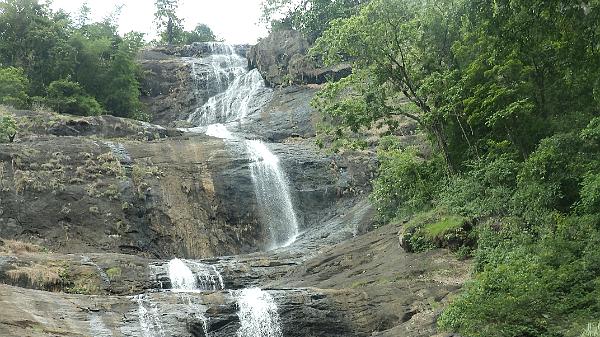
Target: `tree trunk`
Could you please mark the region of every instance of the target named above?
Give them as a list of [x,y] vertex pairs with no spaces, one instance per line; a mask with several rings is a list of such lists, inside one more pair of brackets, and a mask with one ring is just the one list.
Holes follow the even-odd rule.
[[454,174],[455,172],[453,165],[451,161],[448,146],[443,132],[442,127],[438,122],[434,122],[434,124],[429,128],[434,136],[439,149],[441,151],[445,161],[447,170],[449,176]]
[[169,18],[167,25],[167,41],[170,46],[173,42],[174,38],[173,30],[174,30],[173,26],[173,22],[172,18]]

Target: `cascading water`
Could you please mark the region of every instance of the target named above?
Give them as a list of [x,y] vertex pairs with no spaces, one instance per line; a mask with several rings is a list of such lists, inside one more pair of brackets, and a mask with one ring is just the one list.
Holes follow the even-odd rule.
[[[224,289],[224,283],[221,275],[215,266],[205,264],[193,261],[183,260],[176,258],[170,261],[168,265],[168,273],[171,284],[171,290],[175,292],[196,292],[204,290],[220,290]],[[192,266],[194,270],[193,272],[188,265],[188,264]]]
[[240,327],[237,333],[237,337],[282,337],[282,333],[280,323],[280,319],[277,306],[272,296],[268,293],[258,288],[249,288],[236,292],[238,308],[238,316],[240,320]]
[[222,124],[218,123],[219,124],[212,124],[207,127],[205,134],[216,138],[225,139],[235,139],[235,138],[231,132]]
[[[260,106],[259,95],[268,90],[265,86],[264,80],[257,69],[241,72],[229,70],[245,66],[246,60],[237,54],[233,47],[222,44],[212,44],[207,46],[212,55],[204,60],[211,64],[211,69],[221,69],[211,71],[218,82],[217,87],[221,85],[223,79],[227,79],[231,76],[222,76],[222,74],[233,74],[233,80],[227,83],[227,89],[209,98],[206,103],[189,116],[188,121],[198,127],[184,130],[189,131],[198,131],[202,129],[207,135],[223,139],[234,140],[239,138],[232,134],[223,123],[238,121],[242,122],[251,111],[251,106]],[[258,140],[245,140],[244,145],[250,156],[251,160],[250,168],[262,219],[267,228],[270,237],[268,248],[272,249],[286,246],[294,242],[298,234],[298,221],[294,210],[291,196],[285,175],[279,164],[279,159],[268,148],[264,143]],[[200,78],[195,67],[192,67],[194,79]]]
[[214,265],[208,265],[201,263],[193,261],[186,261],[193,265],[195,273],[197,280],[197,285],[198,289],[203,290],[221,290],[225,289],[223,279],[220,273]]
[[170,261],[168,265],[168,272],[171,283],[171,287],[173,291],[178,292],[186,292],[195,291],[197,288],[197,282],[196,277],[186,264],[182,260],[175,258]]
[[97,314],[92,314],[90,318],[89,325],[90,323],[90,335],[96,337],[113,337],[112,333],[111,332],[105,325],[102,320],[101,316]]
[[293,206],[287,182],[279,163],[279,158],[272,153],[264,143],[258,140],[246,140],[247,150],[252,161],[250,165],[252,179],[263,220],[268,226],[270,238],[270,248],[284,247],[294,242],[298,234],[298,221]]
[[[194,302],[189,293],[199,292],[205,290],[211,291],[224,289],[224,283],[221,275],[215,266],[205,264],[193,261],[186,261],[176,258],[170,261],[168,265],[168,272],[171,283],[171,291],[179,293],[180,298],[185,301],[192,310],[193,314],[202,321],[204,333],[205,336],[208,336],[208,320]],[[189,268],[188,264],[193,267],[194,272]]]
[[158,315],[158,310],[156,306],[148,300],[148,301],[145,300],[144,295],[139,295],[134,298],[138,305],[138,317],[142,334],[142,337],[165,337],[165,333]]
[[[229,122],[242,119],[247,116],[251,109],[251,102],[262,92],[266,90],[263,78],[257,70],[246,71],[247,60],[238,54],[232,46],[220,43],[212,43],[207,45],[211,54],[201,60],[208,64],[211,70],[205,73],[199,71],[196,61],[192,60],[192,76],[194,80],[196,96],[199,96],[200,89],[206,90],[211,96],[206,103],[199,107],[188,117],[188,121],[196,126]],[[205,87],[202,83],[207,83]]]

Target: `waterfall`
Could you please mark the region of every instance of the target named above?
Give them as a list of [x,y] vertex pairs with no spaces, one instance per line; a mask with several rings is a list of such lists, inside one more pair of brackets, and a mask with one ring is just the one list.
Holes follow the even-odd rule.
[[197,288],[197,281],[195,276],[189,268],[182,260],[175,258],[170,261],[168,265],[168,270],[169,276],[171,283],[171,287],[173,291],[178,292],[195,291]]
[[240,320],[240,327],[237,333],[237,337],[282,337],[282,334],[277,306],[273,298],[269,293],[265,292],[258,288],[250,288],[236,292],[238,308],[238,316]]
[[280,166],[278,157],[272,153],[264,143],[258,140],[247,140],[246,144],[248,152],[252,161],[250,165],[251,174],[258,202],[263,220],[268,227],[270,238],[270,248],[284,247],[294,242],[298,234],[298,221],[293,206],[286,178]]
[[[224,284],[222,276],[215,266],[208,265],[193,261],[186,261],[176,258],[170,261],[168,265],[168,272],[171,283],[171,290],[175,292],[197,292],[203,290],[220,290],[224,289]],[[194,271],[192,271],[188,265],[193,266]]]
[[141,331],[142,329],[142,337],[165,337],[165,333],[162,326],[161,321],[158,315],[158,309],[154,304],[149,301],[148,302],[150,309],[146,308],[145,302],[144,295],[139,295],[134,297],[138,304],[138,315]]
[[[235,52],[233,47],[220,43],[205,45],[211,55],[200,60],[210,65],[212,75],[200,74],[196,63],[192,62],[192,76],[198,93],[204,78],[213,78],[216,83],[214,87],[225,90],[210,97],[206,103],[195,110],[187,120],[197,127],[181,130],[196,132],[202,130],[206,135],[227,140],[235,140],[239,138],[232,134],[223,123],[235,121],[241,122],[253,111],[253,107],[261,108],[260,97],[267,89],[260,73],[257,69],[245,71],[246,60]],[[295,240],[298,234],[298,221],[293,207],[292,200],[286,177],[279,164],[279,159],[267,147],[264,143],[258,140],[246,140],[244,143],[251,160],[250,168],[255,191],[263,223],[267,228],[269,236],[269,249],[287,246]]]
[[105,326],[100,315],[96,314],[92,314],[90,318],[90,335],[96,337],[111,337],[113,336],[111,331]]
[[251,109],[252,102],[262,91],[266,90],[263,78],[257,70],[246,71],[247,60],[236,53],[232,46],[221,43],[209,43],[208,47],[210,55],[202,59],[203,64],[207,64],[210,71],[201,74],[196,60],[191,60],[192,74],[195,94],[199,98],[201,90],[205,90],[210,96],[207,102],[195,110],[188,118],[189,122],[197,126],[229,122],[242,119],[247,116]]
[[225,139],[234,139],[234,138],[233,134],[222,124],[218,123],[216,124],[212,124],[207,127],[205,134],[216,138]]
[[225,289],[224,282],[221,274],[214,265],[209,265],[193,261],[186,261],[193,265],[197,281],[197,285],[198,289],[203,290],[221,290]]

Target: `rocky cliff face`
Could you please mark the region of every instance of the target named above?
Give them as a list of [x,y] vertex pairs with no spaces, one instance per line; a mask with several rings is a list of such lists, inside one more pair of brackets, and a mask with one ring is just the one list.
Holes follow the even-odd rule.
[[[276,305],[282,336],[397,336],[422,337],[436,335],[434,323],[441,307],[460,287],[468,273],[468,265],[443,251],[409,255],[400,248],[397,235],[401,225],[388,225],[374,230],[374,212],[367,197],[376,163],[370,151],[326,155],[314,146],[316,115],[308,104],[319,86],[297,85],[267,91],[244,119],[226,125],[237,138],[221,139],[202,134],[206,129],[176,129],[170,127],[186,124],[186,119],[220,89],[212,83],[227,76],[214,71],[207,60],[221,44],[199,44],[181,48],[160,48],[144,52],[140,57],[147,74],[144,84],[147,102],[155,113],[154,125],[107,116],[85,118],[27,111],[15,111],[20,128],[16,143],[0,145],[0,336],[171,336],[216,337],[237,336],[244,322],[239,314],[242,290],[259,286]],[[265,252],[267,225],[262,221],[250,169],[253,161],[247,149],[245,139],[261,139],[278,159],[289,183],[290,194],[300,227],[297,240],[289,246]],[[257,45],[250,53],[245,46],[232,48],[235,55],[251,54],[250,63],[264,70],[269,62],[287,62],[286,71],[273,72],[272,85],[289,73],[291,58],[270,55],[266,46],[298,35],[283,33]],[[175,256],[183,259],[198,287],[194,292],[175,292],[169,260]],[[292,54],[303,54],[306,48],[298,41],[285,45]],[[212,286],[200,291],[203,282]],[[222,277],[222,286],[214,277]]]
[[283,30],[274,32],[249,49],[248,57],[250,66],[258,69],[270,86],[286,86],[292,84],[323,84],[329,79],[338,79],[349,75],[351,71],[349,65],[343,64],[332,67],[320,67],[311,57],[307,55],[310,47],[309,43],[299,32],[291,30]]

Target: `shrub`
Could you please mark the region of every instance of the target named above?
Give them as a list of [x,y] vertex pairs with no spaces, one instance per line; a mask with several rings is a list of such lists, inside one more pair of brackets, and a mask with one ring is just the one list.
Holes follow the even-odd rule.
[[474,218],[481,218],[508,214],[510,205],[516,186],[516,177],[521,165],[509,154],[503,154],[498,156],[491,155],[484,159],[474,161],[469,164],[470,170],[463,174],[451,178],[440,194],[440,204],[455,213]]
[[0,68],[0,104],[5,105],[12,106],[16,108],[23,108],[27,107],[29,101],[29,97],[27,93],[29,85],[29,81],[26,77],[22,68],[10,67],[5,68]]
[[373,183],[373,192],[371,196],[383,221],[388,221],[396,217],[413,213],[417,211],[430,208],[440,184],[444,176],[443,164],[437,157],[427,160],[419,156],[418,150],[414,148],[401,149],[397,142],[382,142],[378,151],[379,166],[377,172],[377,177]]
[[583,332],[580,337],[600,337],[600,323],[596,324],[589,323],[585,330]]
[[452,303],[442,315],[438,323],[444,329],[455,331],[474,337],[494,336],[507,337],[533,336],[540,337],[575,336],[581,332],[581,323],[592,321],[600,310],[600,253],[597,249],[600,239],[596,226],[598,219],[593,217],[556,217],[555,230],[538,239],[518,231],[517,227],[503,229],[495,234],[491,231],[479,240],[478,274],[472,282],[466,286],[464,293]]
[[17,132],[17,124],[13,116],[9,114],[5,114],[0,112],[0,143],[12,142]]
[[471,232],[471,225],[467,218],[460,216],[447,214],[444,210],[435,209],[431,211],[415,215],[404,227],[402,235],[402,245],[405,250],[411,252],[420,252],[435,248],[449,248],[455,251],[468,249],[474,242]]
[[63,79],[52,82],[48,88],[47,103],[60,113],[64,113],[83,116],[88,116],[99,115],[103,113],[103,110],[101,106],[93,97],[86,94],[78,83]]

